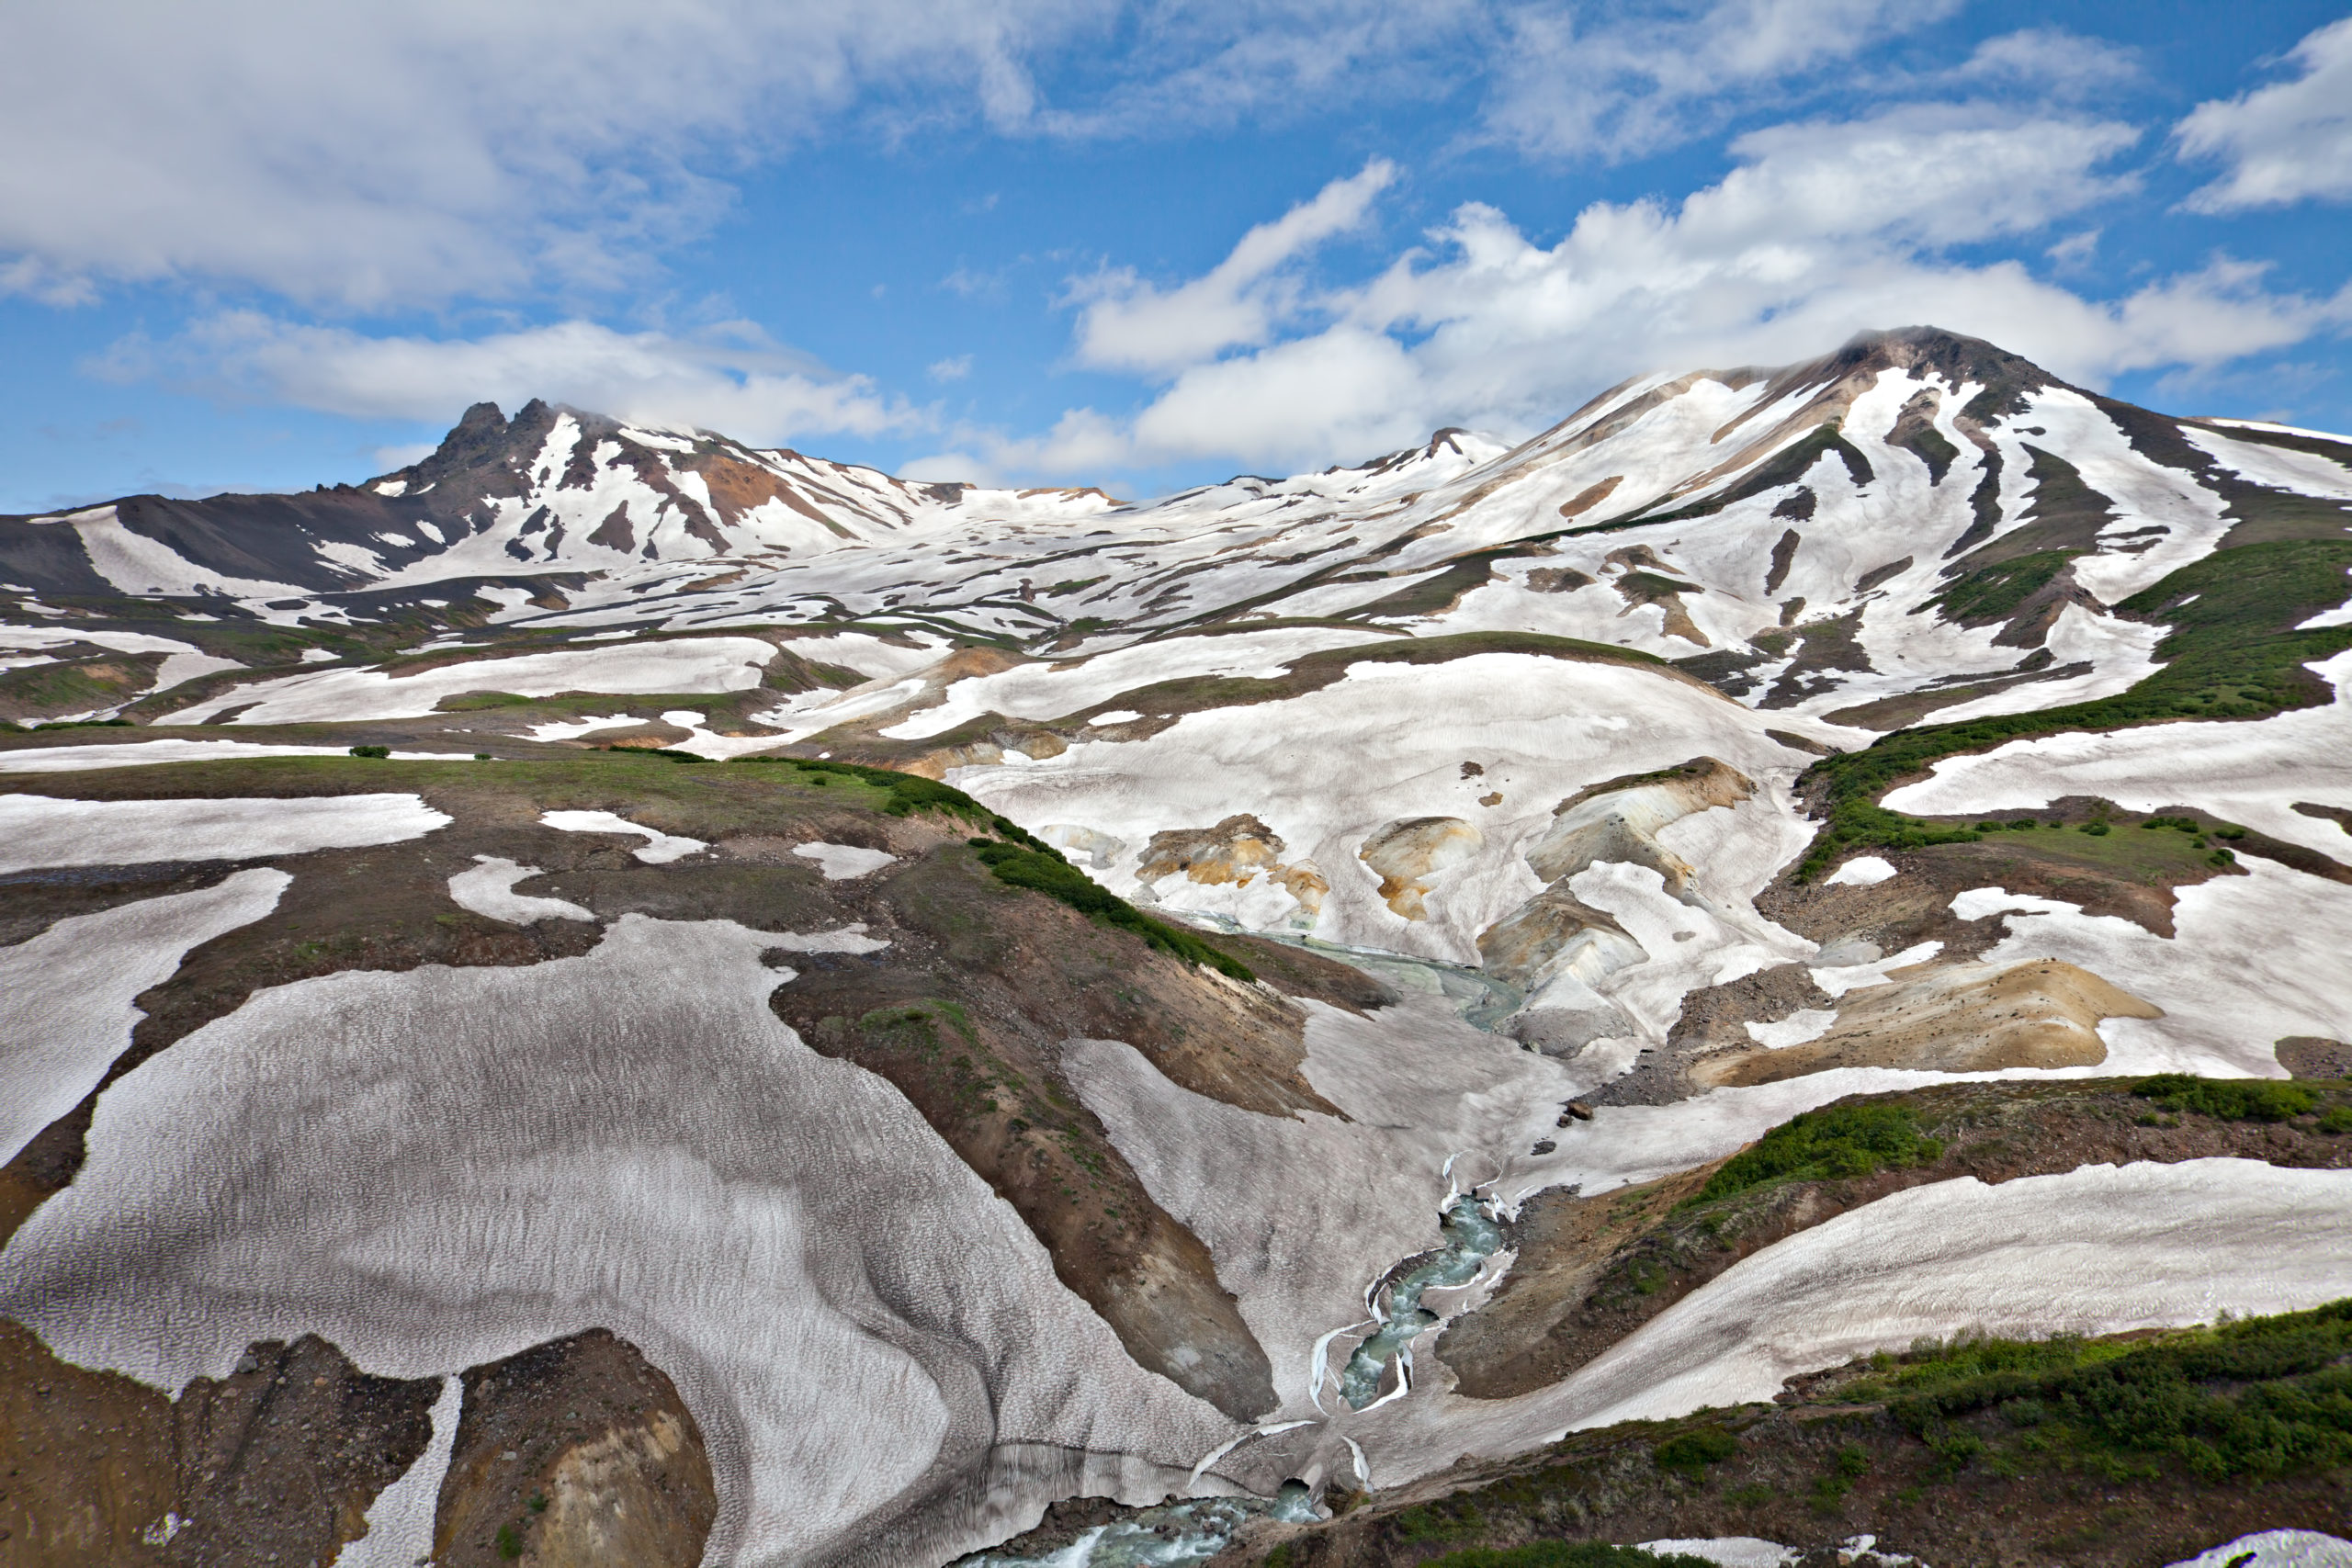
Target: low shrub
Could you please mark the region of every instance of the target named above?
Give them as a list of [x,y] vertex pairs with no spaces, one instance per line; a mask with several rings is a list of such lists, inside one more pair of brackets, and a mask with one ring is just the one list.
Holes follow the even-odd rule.
[[1046,894],[1077,909],[1140,936],[1153,947],[1243,981],[1255,980],[1255,973],[1241,962],[1216,949],[1191,931],[1148,918],[1069,864],[1060,854],[1001,818],[996,819],[1011,836],[1017,835],[1016,842],[971,840],[976,853],[1001,882]]
[[1658,1445],[1653,1451],[1654,1461],[1661,1468],[1695,1475],[1709,1466],[1731,1458],[1737,1450],[1737,1442],[1731,1433],[1719,1427],[1702,1427],[1679,1434]]
[[1984,1438],[1955,1423],[1977,1414],[1996,1414],[2028,1435],[2011,1440],[2002,1462],[2016,1462],[2022,1453],[2081,1456],[2105,1471],[2142,1472],[2166,1455],[2210,1481],[2273,1476],[2352,1461],[2352,1298],[2311,1311],[2228,1322],[2150,1341],[1979,1340],[1913,1352],[1891,1376],[1850,1386],[1848,1398],[1884,1400],[1892,1416],[1956,1470],[1990,1450]]
[[1868,1175],[1883,1168],[1928,1164],[1942,1156],[1943,1144],[1919,1134],[1910,1110],[1899,1106],[1869,1104],[1855,1106],[1835,1106],[1801,1114],[1767,1133],[1757,1144],[1727,1162],[1684,1207],[1713,1201],[1769,1182],[1849,1179]]
[[2173,1112],[2192,1111],[2225,1121],[2283,1122],[2310,1111],[2318,1101],[2316,1091],[2298,1083],[2267,1079],[2209,1079],[2177,1073],[2151,1076],[2134,1086],[2132,1092]]
[[356,758],[377,760],[390,759],[390,748],[381,745],[356,745],[349,748],[349,754]]

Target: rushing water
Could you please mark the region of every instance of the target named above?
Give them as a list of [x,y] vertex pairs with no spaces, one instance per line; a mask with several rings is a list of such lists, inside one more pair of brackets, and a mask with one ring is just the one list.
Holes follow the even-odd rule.
[[1420,1303],[1427,1288],[1463,1285],[1475,1279],[1486,1260],[1503,1246],[1504,1231],[1487,1213],[1476,1195],[1464,1194],[1450,1203],[1441,1225],[1446,1245],[1441,1251],[1407,1272],[1390,1289],[1386,1319],[1376,1332],[1358,1345],[1340,1374],[1341,1395],[1352,1408],[1363,1409],[1376,1397],[1389,1361],[1401,1355],[1410,1369],[1410,1341],[1440,1320]]
[[1272,1500],[1247,1496],[1196,1499],[1144,1509],[1128,1518],[1088,1530],[1069,1545],[1047,1555],[1033,1557],[989,1551],[960,1559],[953,1568],[1154,1568],[1199,1562],[1220,1552],[1244,1523],[1258,1517],[1295,1523],[1311,1522],[1319,1517],[1303,1483],[1292,1483],[1283,1486]]

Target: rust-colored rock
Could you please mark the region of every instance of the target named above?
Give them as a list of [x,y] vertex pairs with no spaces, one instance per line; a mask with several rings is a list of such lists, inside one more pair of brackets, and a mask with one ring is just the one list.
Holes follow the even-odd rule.
[[439,1568],[684,1568],[698,1563],[718,1509],[715,1485],[700,1429],[669,1379],[628,1342],[599,1327],[464,1372],[464,1398],[451,1462],[439,1496],[433,1541]]

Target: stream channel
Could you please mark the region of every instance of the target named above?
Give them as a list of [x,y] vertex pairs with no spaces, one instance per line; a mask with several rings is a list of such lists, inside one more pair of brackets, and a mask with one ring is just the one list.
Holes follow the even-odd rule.
[[[1244,1523],[1261,1517],[1303,1524],[1322,1517],[1305,1486],[1292,1482],[1269,1499],[1248,1496],[1190,1499],[1143,1509],[1127,1518],[1088,1529],[1066,1545],[1038,1557],[989,1551],[958,1559],[952,1568],[1159,1568],[1203,1562],[1223,1550]],[[1426,1290],[1468,1284],[1504,1242],[1504,1232],[1473,1192],[1453,1197],[1440,1220],[1444,1245],[1388,1282],[1376,1330],[1355,1347],[1340,1375],[1340,1396],[1357,1411],[1376,1402],[1390,1362],[1401,1358],[1404,1371],[1392,1399],[1408,1388],[1414,1340],[1440,1319],[1420,1303]],[[1470,1025],[1489,1032],[1523,1000],[1519,990],[1475,968],[1260,931],[1251,934],[1307,949],[1358,967],[1408,993],[1442,997]],[[1229,919],[1187,911],[1184,919],[1214,930],[1238,931]]]
[[1286,1483],[1272,1500],[1248,1496],[1193,1499],[1144,1509],[1130,1517],[1088,1529],[1067,1546],[1042,1556],[1020,1556],[988,1551],[958,1560],[951,1568],[1156,1568],[1203,1562],[1222,1551],[1243,1524],[1257,1517],[1303,1524],[1321,1517],[1303,1483]]

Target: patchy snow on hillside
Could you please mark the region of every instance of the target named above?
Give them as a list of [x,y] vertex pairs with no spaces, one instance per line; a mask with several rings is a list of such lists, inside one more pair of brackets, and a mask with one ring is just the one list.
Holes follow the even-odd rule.
[[[1313,1112],[1274,1118],[1179,1089],[1131,1046],[1114,1041],[1079,1042],[1064,1056],[1074,1085],[1159,1204],[1210,1246],[1219,1276],[1270,1358],[1281,1406],[1269,1420],[1317,1416],[1335,1397],[1313,1387],[1316,1342],[1329,1332],[1367,1323],[1365,1292],[1395,1260],[1440,1245],[1439,1214],[1450,1196],[1501,1175],[1512,1156],[1547,1132],[1575,1084],[1556,1063],[1464,1024],[1441,1004],[1415,998],[1363,1018],[1308,1002],[1306,1078],[1348,1117],[1346,1122]],[[1345,1352],[1325,1361],[1334,1372]]]
[[117,505],[107,505],[56,516],[35,518],[30,522],[64,525],[78,533],[93,570],[117,589],[127,594],[191,595],[216,594],[252,600],[305,598],[306,591],[286,583],[226,575],[192,562],[164,542],[130,530],[119,519]]
[[452,1374],[442,1379],[441,1389],[430,1412],[432,1433],[424,1450],[402,1474],[379,1492],[366,1512],[365,1534],[345,1545],[328,1568],[413,1568],[432,1559],[435,1520],[440,1490],[447,1474],[462,1410],[463,1379]]
[[1790,1375],[1963,1329],[2008,1336],[2099,1335],[2208,1321],[2222,1309],[2245,1315],[2306,1309],[2352,1292],[2352,1172],[2291,1169],[2244,1159],[2200,1159],[2173,1165],[2086,1166],[2071,1173],[2024,1178],[1987,1188],[1971,1177],[1906,1190],[1803,1231],[1740,1262],[1603,1354],[1553,1394],[1579,1427],[1679,1415],[1702,1405],[1770,1399]]
[[1552,1388],[1504,1400],[1467,1400],[1439,1385],[1344,1419],[1344,1429],[1369,1455],[1374,1485],[1395,1486],[1467,1454],[1487,1459],[1523,1451],[1574,1430],[1771,1398],[1786,1377],[1922,1338],[1973,1332],[2031,1337],[2064,1332],[2088,1336],[2208,1322],[2222,1310],[2243,1315],[2306,1309],[2352,1292],[2352,1172],[2290,1169],[2249,1160],[2203,1159],[2171,1165],[2094,1166],[1986,1187],[1969,1178],[1910,1189],[1833,1218],[1747,1257]]
[[[994,1540],[956,1488],[1031,1478],[994,1506],[1035,1507],[1090,1469],[1144,1503],[1238,1428],[1212,1407],[1135,1365],[1108,1326],[1057,1280],[1046,1248],[885,1079],[809,1050],[766,1006],[792,973],[762,963],[780,935],[721,921],[674,923],[630,915],[590,955],[528,965],[345,973],[264,991],[125,1077],[101,1100],[80,1179],[37,1212],[0,1257],[0,1310],[35,1328],[62,1356],[175,1391],[196,1375],[224,1376],[250,1340],[319,1332],[370,1372],[412,1378],[448,1372],[596,1325],[627,1337],[674,1380],[707,1440],[722,1501],[707,1562],[810,1561],[853,1542],[934,1562]],[[1054,1463],[1030,1462],[1021,1444],[1069,1450]],[[864,939],[805,937],[810,950]]]
[[596,919],[592,910],[563,899],[515,894],[512,887],[521,880],[543,874],[539,867],[519,865],[510,859],[477,854],[477,866],[451,876],[447,883],[450,898],[464,909],[503,921],[526,924],[549,918],[588,921]]
[[626,643],[615,646],[454,662],[404,676],[372,670],[334,670],[240,685],[156,721],[184,725],[211,722],[219,714],[242,707],[233,723],[266,724],[419,717],[432,714],[444,697],[477,692],[503,692],[541,697],[574,691],[617,694],[711,693],[745,690],[759,685],[763,668],[775,657],[775,645],[758,638],[721,637]]
[[631,851],[635,859],[650,863],[665,863],[687,857],[707,848],[706,841],[670,834],[630,821],[608,810],[551,810],[541,814],[541,824],[565,831],[642,836],[648,842]]
[[1039,719],[1071,716],[1133,690],[1170,680],[1215,675],[1269,680],[1287,672],[1289,661],[1316,651],[1389,640],[1363,631],[1341,628],[1286,629],[1164,638],[1101,654],[1075,664],[1027,664],[990,675],[961,679],[947,686],[938,705],[915,710],[909,717],[879,733],[893,739],[929,739],[987,714]]
[[[1238,813],[1253,813],[1285,843],[1284,861],[1310,860],[1330,886],[1311,929],[1321,939],[1461,963],[1476,963],[1476,937],[1544,886],[1523,859],[1566,795],[1580,786],[1713,754],[1755,777],[1792,777],[1804,759],[1762,734],[1766,720],[1690,681],[1645,668],[1492,652],[1430,665],[1359,662],[1338,682],[1296,697],[1187,714],[1168,728],[1137,742],[1083,740],[1035,765],[962,767],[949,780],[1014,820],[1081,829],[1140,847],[1160,831],[1204,829]],[[1476,852],[1430,874],[1421,920],[1396,912],[1358,852],[1387,825],[1440,818],[1460,819],[1476,831]],[[1263,910],[1239,900],[1249,886],[1169,877],[1142,892],[1170,908],[1272,924]],[[1142,887],[1133,863],[1104,869],[1100,880],[1129,898]]]
[[2216,1076],[2283,1076],[2271,1048],[2279,1038],[2301,1035],[2352,1039],[2352,971],[2342,956],[2352,952],[2352,887],[2248,857],[2244,876],[2224,876],[2177,890],[2173,939],[2159,938],[2128,919],[2084,915],[2076,905],[2036,898],[1998,900],[2010,913],[1992,913],[1990,898],[1975,902],[1973,918],[2002,919],[2009,935],[1984,954],[1987,963],[2007,964],[2050,957],[2075,964],[2165,1010],[2162,1019],[2110,1018],[2098,1027],[2109,1053],[2100,1071],[2115,1074],[2179,1071]]
[[[220,740],[162,739],[158,740],[0,749],[0,772],[44,773],[247,758],[290,756],[348,756],[346,747],[259,744]],[[455,754],[401,754],[405,756],[431,755],[455,758]]]
[[2256,1532],[2222,1543],[2169,1568],[2352,1568],[2352,1541],[2314,1530],[2283,1529]]
[[898,857],[886,852],[855,846],[813,840],[797,846],[791,852],[795,856],[816,861],[826,881],[851,880],[869,874],[895,863]]
[[0,872],[35,867],[247,859],[404,841],[446,826],[453,819],[412,794],[386,793],[322,797],[83,801],[20,794],[0,795]]
[[[2242,440],[2190,423],[2180,426],[2181,434],[2230,471],[2254,483],[2324,499],[2352,501],[2352,468],[2316,454],[2256,441]],[[2352,450],[2352,443],[2341,435],[2321,438],[2346,444]]]
[[143,1015],[133,1004],[138,995],[170,979],[187,950],[270,913],[292,878],[276,869],[251,869],[235,874],[215,886],[131,902],[90,915],[67,918],[16,945],[0,947],[0,1165],[14,1157],[28,1139],[79,1103],[130,1045],[131,1030]]
[[49,648],[79,641],[123,653],[161,653],[164,656],[149,694],[164,691],[206,674],[245,667],[236,660],[207,653],[183,640],[133,632],[0,626],[0,648]]
[[2088,795],[2110,798],[2129,811],[2156,812],[2172,806],[2199,807],[2218,816],[2343,859],[2352,845],[2332,822],[2293,811],[2295,802],[2352,805],[2352,706],[2345,694],[2352,684],[2352,651],[2307,666],[2337,688],[2335,702],[2256,720],[2178,722],[2100,732],[2075,731],[2007,743],[1988,751],[1948,758],[1934,763],[1930,776],[1890,792],[1883,804],[1900,812],[1957,816],[2038,808],[2064,795]]

